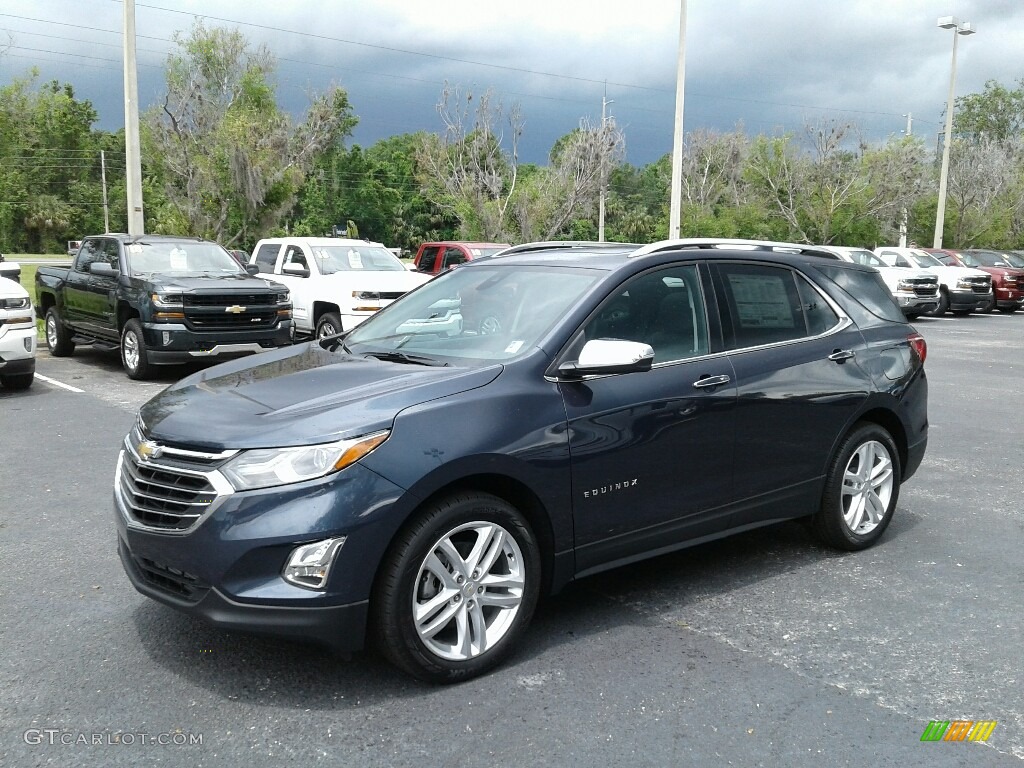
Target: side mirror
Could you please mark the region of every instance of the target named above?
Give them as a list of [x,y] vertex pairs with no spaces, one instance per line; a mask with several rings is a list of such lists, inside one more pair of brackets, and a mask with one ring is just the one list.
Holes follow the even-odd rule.
[[591,375],[604,375],[650,371],[654,360],[654,349],[646,343],[611,339],[595,339],[587,342],[581,351],[578,360],[565,362],[558,367],[558,374],[565,378],[576,379]]
[[286,274],[301,277],[309,277],[310,271],[308,267],[300,264],[289,263],[291,264],[284,264],[281,269],[282,274]]
[[244,268],[247,273],[248,274],[253,276],[258,274],[260,270],[256,264],[245,264]]
[[113,266],[106,262],[92,262],[89,266],[90,273],[95,275],[111,277],[117,275],[117,271]]

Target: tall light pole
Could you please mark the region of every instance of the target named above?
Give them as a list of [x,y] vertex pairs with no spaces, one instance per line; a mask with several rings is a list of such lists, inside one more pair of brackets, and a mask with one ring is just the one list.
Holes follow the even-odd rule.
[[144,234],[143,200],[142,195],[140,142],[139,133],[139,109],[136,58],[135,5],[134,0],[124,0],[123,17],[125,131],[126,149],[126,177],[128,234],[135,236]]
[[600,156],[600,186],[599,209],[599,232],[598,236],[599,242],[605,242],[606,189],[607,185],[607,168],[606,159],[608,147],[606,130],[607,120],[607,106],[615,102],[607,99],[606,93],[602,99],[601,133],[600,138],[601,143]]
[[947,193],[948,171],[949,165],[956,71],[956,63],[957,41],[959,36],[974,34],[977,29],[968,21],[961,22],[952,16],[938,18],[937,26],[941,28],[954,30],[950,81],[947,102],[943,149],[940,174],[939,192],[933,248],[938,249],[942,248],[945,205]]
[[680,27],[678,53],[675,124],[673,146],[670,203],[669,239],[678,239],[680,235],[682,166],[685,69],[685,45],[687,0],[681,0],[680,15]]

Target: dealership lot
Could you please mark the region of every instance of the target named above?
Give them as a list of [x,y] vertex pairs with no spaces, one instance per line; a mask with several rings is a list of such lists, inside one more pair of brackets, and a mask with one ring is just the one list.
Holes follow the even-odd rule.
[[[917,321],[929,345],[931,443],[920,472],[904,487],[896,517],[879,546],[858,554],[839,554],[816,544],[798,523],[780,525],[582,580],[544,603],[516,658],[487,677],[448,689],[418,685],[369,654],[342,662],[321,651],[281,642],[224,634],[147,600],[132,590],[116,557],[110,484],[117,450],[140,404],[191,368],[167,369],[157,382],[137,383],[125,378],[116,354],[77,350],[73,358],[38,360],[39,380],[28,393],[0,393],[2,605],[0,763],[11,765],[75,764],[274,765],[323,762],[346,765],[573,765],[602,760],[610,764],[808,765],[877,764],[1020,765],[1024,757],[1022,518],[1020,396],[1024,362],[1024,317],[997,315]],[[987,745],[919,742],[929,720],[997,720]],[[202,744],[150,743],[142,735],[202,735]],[[114,733],[135,734],[110,745]]]

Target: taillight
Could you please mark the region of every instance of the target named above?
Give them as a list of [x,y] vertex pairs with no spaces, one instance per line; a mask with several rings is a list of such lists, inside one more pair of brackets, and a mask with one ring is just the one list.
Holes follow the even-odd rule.
[[927,345],[923,336],[918,333],[913,333],[908,336],[908,341],[922,364],[925,362],[927,354]]

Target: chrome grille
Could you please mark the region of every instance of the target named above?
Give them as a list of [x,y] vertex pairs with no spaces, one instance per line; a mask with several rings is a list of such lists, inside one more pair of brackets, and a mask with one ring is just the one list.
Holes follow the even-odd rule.
[[[216,465],[237,452],[233,450],[215,454],[169,447],[145,441],[136,427],[125,440],[125,445],[118,462],[116,488],[125,511],[131,522],[145,528],[167,532],[184,532],[193,527],[221,496],[232,493],[231,487],[218,471],[204,468]],[[138,446],[157,452],[153,459],[142,459]]]

